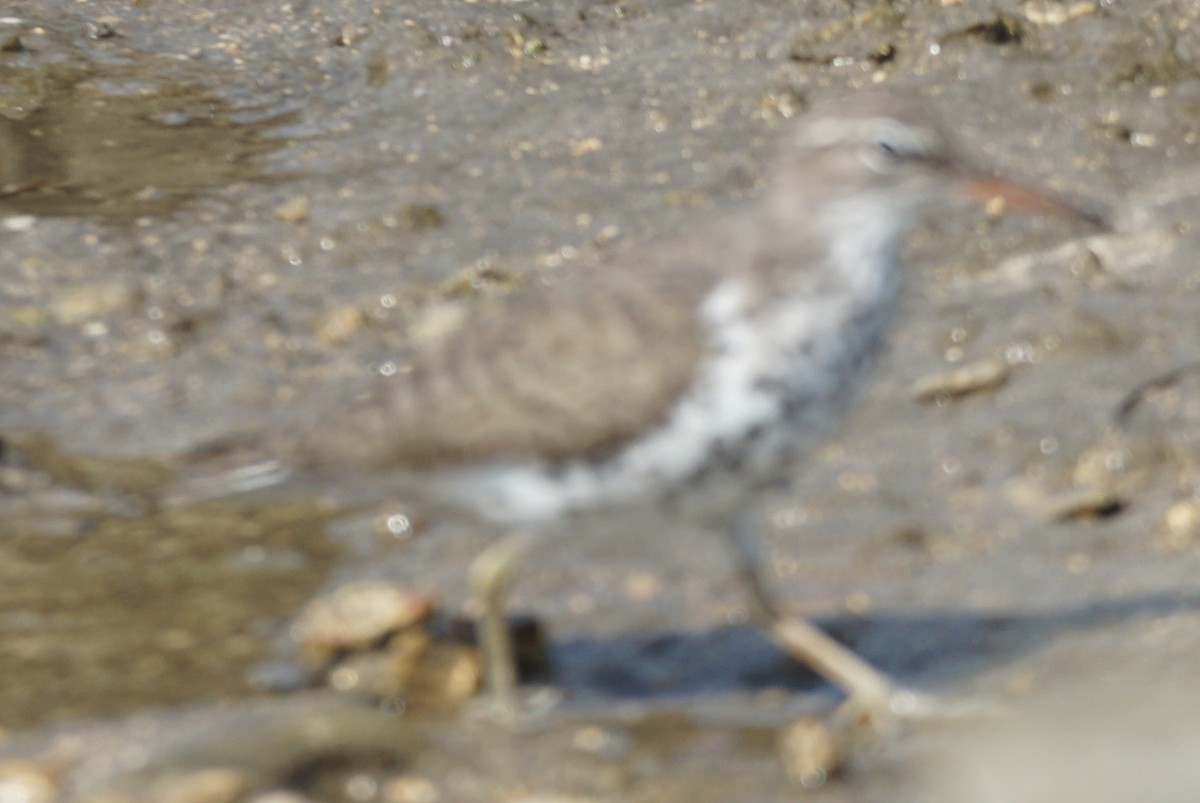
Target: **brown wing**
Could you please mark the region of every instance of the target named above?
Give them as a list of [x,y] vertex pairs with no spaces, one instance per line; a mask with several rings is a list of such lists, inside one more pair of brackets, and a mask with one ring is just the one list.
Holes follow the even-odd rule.
[[703,344],[696,309],[710,284],[701,268],[642,274],[596,272],[549,287],[532,288],[526,295],[466,326],[430,352],[419,356],[411,372],[381,382],[374,397],[350,409],[324,417],[314,430],[316,438],[305,451],[318,463],[349,463],[399,469],[418,469],[484,458],[559,457],[597,452],[615,445],[661,419],[692,378]]

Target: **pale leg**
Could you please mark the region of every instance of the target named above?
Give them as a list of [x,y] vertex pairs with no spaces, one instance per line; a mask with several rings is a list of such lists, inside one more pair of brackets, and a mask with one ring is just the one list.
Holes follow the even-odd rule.
[[517,532],[503,537],[491,545],[472,561],[469,571],[471,589],[480,608],[480,617],[478,635],[486,689],[498,718],[507,722],[514,721],[521,710],[514,648],[505,615],[505,597],[512,574],[532,539],[529,533]]
[[782,615],[776,602],[766,585],[763,575],[752,513],[744,512],[733,517],[727,530],[736,558],[737,567],[749,590],[753,601],[755,617],[762,621],[782,649],[808,666],[848,695],[847,706],[863,712],[896,713],[897,704],[913,698],[911,694],[901,692],[890,678],[853,652],[804,619]]

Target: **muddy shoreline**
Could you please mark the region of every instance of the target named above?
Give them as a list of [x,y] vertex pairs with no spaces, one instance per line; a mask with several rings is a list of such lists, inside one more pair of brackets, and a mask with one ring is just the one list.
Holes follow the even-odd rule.
[[[828,708],[835,695],[795,669],[745,624],[745,603],[717,538],[630,519],[567,532],[523,568],[513,605],[547,625],[555,671],[544,686],[564,701],[532,734],[501,734],[466,714],[405,716],[318,693],[263,697],[260,672],[306,599],[352,579],[373,578],[428,587],[451,612],[463,608],[465,562],[494,536],[457,521],[417,521],[414,531],[389,529],[405,502],[388,497],[332,524],[303,500],[151,513],[138,499],[194,445],[281,422],[281,410],[335,401],[483,308],[571,271],[597,270],[626,251],[755,197],[775,133],[819,98],[892,85],[926,94],[977,159],[1109,208],[1114,230],[1099,234],[1055,222],[957,212],[932,221],[913,238],[903,318],[868,399],[790,489],[759,498],[777,592],[907,684],[940,694],[999,702],[1017,716],[925,726],[810,796],[817,800],[985,800],[989,783],[1016,799],[1184,799],[1196,780],[1150,733],[1193,747],[1200,736],[1184,712],[1200,666],[1200,374],[1186,372],[1148,390],[1120,421],[1117,406],[1139,384],[1196,360],[1196,216],[1200,201],[1200,14],[1181,1],[1139,10],[1105,2],[599,2],[580,0],[382,4],[337,0],[277,4],[16,1],[0,24],[0,420],[6,448],[0,473],[0,784],[44,795],[29,800],[276,800],[545,800],[786,800],[800,794],[776,748],[783,720]],[[1140,763],[1131,786],[1095,784],[1071,761],[1048,761],[1057,733],[1103,764]],[[311,722],[325,722],[334,738],[294,739]],[[240,756],[210,750],[240,732]]]

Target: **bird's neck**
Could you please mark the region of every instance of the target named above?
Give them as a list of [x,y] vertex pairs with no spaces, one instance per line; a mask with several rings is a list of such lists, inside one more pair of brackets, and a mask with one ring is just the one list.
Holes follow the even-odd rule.
[[774,274],[767,282],[785,293],[792,288],[797,294],[851,296],[856,305],[871,306],[889,301],[898,293],[900,275],[899,266],[903,235],[911,223],[905,213],[889,206],[884,199],[861,194],[814,200],[804,206],[782,205],[768,198],[765,213],[758,217],[765,229],[760,239],[771,244],[776,256],[763,265]]
[[865,299],[892,297],[898,289],[900,276],[899,266],[903,235],[910,225],[905,214],[878,200],[861,195],[847,197],[829,202],[818,211],[818,224],[827,235],[827,255],[830,265],[849,290]]

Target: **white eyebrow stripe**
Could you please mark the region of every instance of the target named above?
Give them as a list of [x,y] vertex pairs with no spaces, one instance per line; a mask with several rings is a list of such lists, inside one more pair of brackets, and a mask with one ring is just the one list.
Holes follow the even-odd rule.
[[804,130],[803,140],[808,144],[819,147],[828,147],[844,140],[847,127],[843,121],[835,119],[818,119],[809,124]]

